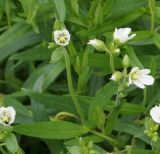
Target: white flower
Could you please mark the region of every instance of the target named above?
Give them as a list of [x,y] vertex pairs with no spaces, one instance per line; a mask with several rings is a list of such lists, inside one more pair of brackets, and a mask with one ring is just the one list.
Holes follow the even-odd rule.
[[155,120],[155,122],[160,124],[160,106],[157,106],[153,107],[150,111],[150,115],[152,118],[154,122]]
[[54,39],[56,43],[57,44],[63,46],[65,46],[69,44],[70,38],[70,34],[68,30],[57,30],[55,31],[54,32]]
[[152,85],[154,83],[154,79],[151,75],[147,75],[151,72],[150,71],[149,69],[143,69],[141,70],[137,67],[133,67],[130,73],[129,74],[129,85],[132,84],[134,84],[138,87],[144,89],[145,87],[145,85]]
[[9,125],[13,123],[15,119],[16,113],[15,109],[13,107],[9,106],[10,107],[0,107],[0,124],[7,125]]
[[92,39],[94,40],[88,40],[90,41],[86,44],[90,44],[91,45],[99,51],[105,51],[106,50],[106,46],[103,41],[96,39]]
[[117,40],[122,44],[126,42],[136,36],[136,34],[132,34],[130,37],[129,35],[131,31],[131,28],[122,28],[118,29],[116,27],[113,35],[114,40],[116,41]]

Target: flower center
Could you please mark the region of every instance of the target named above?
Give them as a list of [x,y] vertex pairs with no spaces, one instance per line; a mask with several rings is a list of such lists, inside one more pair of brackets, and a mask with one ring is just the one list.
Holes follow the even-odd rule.
[[2,121],[2,123],[9,124],[10,118],[10,116],[6,113],[2,113],[4,114],[0,117],[0,121]]
[[135,72],[131,74],[131,79],[133,80],[137,80],[138,78],[138,74]]
[[68,39],[69,38],[65,35],[64,34],[60,34],[58,38],[58,41],[61,43],[65,43]]

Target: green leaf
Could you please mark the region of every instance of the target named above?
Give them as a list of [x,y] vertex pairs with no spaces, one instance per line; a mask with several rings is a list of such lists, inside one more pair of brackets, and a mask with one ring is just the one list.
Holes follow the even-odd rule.
[[98,0],[98,4],[96,4],[96,8],[94,14],[93,22],[95,26],[100,25],[102,25],[103,21],[103,10],[101,2],[101,0]]
[[94,115],[94,117],[96,124],[99,129],[103,129],[104,128],[105,120],[105,115],[102,109],[98,106],[97,105]]
[[154,43],[157,47],[158,48],[160,49],[160,34],[156,32],[154,32],[154,38],[153,36],[154,42]]
[[28,117],[30,117],[31,119],[32,116],[28,109],[18,101],[17,100],[12,98],[12,97],[5,96],[4,99],[4,104],[7,106],[13,106],[18,114]]
[[80,136],[88,132],[88,130],[82,126],[70,122],[62,121],[55,121],[51,122],[42,122],[30,124],[26,124],[13,126],[13,131],[19,134],[25,135],[28,136],[40,138],[47,139],[66,139],[73,138],[77,136]]
[[1,61],[8,56],[21,49],[23,49],[23,48],[41,41],[43,37],[43,35],[41,34],[38,35],[33,32],[28,25],[27,25],[23,23],[18,23],[13,26],[8,30],[1,35],[0,38],[0,61]]
[[83,38],[84,37],[88,36],[89,35],[96,35],[100,34],[105,33],[108,31],[113,31],[114,28],[112,27],[119,27],[125,25],[134,21],[140,17],[144,12],[144,10],[140,9],[136,9],[138,10],[133,10],[135,11],[131,12],[128,14],[123,15],[122,17],[112,21],[112,23],[109,19],[109,22],[103,22],[105,23],[101,26],[100,26],[89,33],[88,32],[87,30],[82,30],[77,32],[77,36],[78,35]]
[[69,153],[70,154],[81,154],[82,153],[80,147],[78,146],[68,146],[67,149]]
[[149,31],[135,31],[134,33],[136,34],[136,38],[135,36],[134,39],[128,42],[127,44],[136,45],[146,45],[153,44],[153,34]]
[[51,51],[46,48],[39,47],[37,48],[32,48],[27,50],[23,52],[17,53],[13,55],[8,59],[13,60],[25,60],[29,61],[44,60],[48,60],[48,62],[51,56],[52,52],[53,51]]
[[65,18],[65,5],[64,0],[53,0],[54,3],[56,8],[56,12],[59,20],[63,22],[64,22]]
[[[134,104],[130,102],[131,103],[124,103],[121,108],[120,111],[121,114],[126,115],[130,115],[139,114],[145,112],[145,108],[141,105]],[[109,101],[105,104],[104,109],[106,111],[112,111],[113,108],[115,104],[115,101]]]
[[103,109],[103,108],[107,102],[107,100],[108,102],[115,93],[117,88],[117,87],[115,83],[113,82],[109,82],[109,83],[105,85],[105,86],[98,90],[94,99],[90,106],[89,110],[88,119],[89,117],[88,121],[88,125],[91,127],[95,127],[95,122],[93,118],[96,111],[97,106],[98,106]]
[[147,150],[138,148],[134,148],[130,151],[132,151],[132,154],[141,154],[139,153],[148,154],[155,154],[155,151],[153,150]]
[[130,122],[131,123],[122,121],[117,121],[117,122],[114,127],[114,130],[121,131],[119,132],[123,132],[133,135],[135,137],[139,138],[145,142],[149,144],[150,144],[150,139],[146,136],[145,136],[144,132],[144,128],[139,126],[140,125],[135,124]]
[[[35,92],[36,91],[26,89],[22,89],[26,95],[30,96],[32,99],[48,107],[51,107],[60,112],[61,111],[65,111],[70,112],[76,114],[77,114],[77,112],[75,108],[75,106],[73,106],[73,103],[71,97],[68,95],[61,96],[48,94]],[[88,105],[90,104],[88,104],[90,100],[90,97],[80,97],[78,98],[81,103],[81,106],[85,112],[86,114],[88,111]]]
[[57,49],[53,51],[51,58],[50,63],[54,63],[60,61],[62,59],[63,55],[64,48],[62,47],[58,48]]
[[[147,7],[147,5],[148,5],[146,0],[140,0],[142,1],[136,0],[126,0],[128,1],[121,0],[117,0],[112,9],[112,11],[109,15],[110,19],[114,19],[115,20],[119,18],[119,17],[123,17],[124,15],[128,15],[129,13],[134,11],[140,8]],[[113,3],[112,1],[109,3]],[[123,7],[120,6],[125,6]],[[114,1],[116,0],[112,0]]]
[[113,1],[110,0],[106,0],[104,3],[103,9],[103,13],[104,15],[108,15],[111,11],[114,5],[116,4],[117,0],[111,0]]
[[30,74],[29,78],[24,82],[22,87],[28,88],[32,88],[33,87],[35,82],[40,78],[42,77],[40,76],[44,76],[44,79],[42,89],[45,90],[49,85],[55,81],[55,80],[64,69],[65,68],[65,64],[61,62],[59,62],[52,64],[48,64],[40,67],[38,68]]
[[10,133],[5,140],[5,144],[7,148],[11,153],[15,153],[18,152],[19,147],[17,141],[16,136],[12,133]]

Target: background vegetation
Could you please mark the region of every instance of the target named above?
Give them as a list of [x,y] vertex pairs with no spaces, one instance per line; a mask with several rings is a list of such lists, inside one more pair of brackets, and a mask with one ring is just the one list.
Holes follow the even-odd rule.
[[[149,116],[149,111],[152,106],[160,103],[160,89],[159,84],[160,72],[160,58],[159,54],[160,50],[160,1],[150,0],[45,0],[0,0],[0,94],[1,105],[12,106],[17,110],[16,120],[13,126],[13,131],[16,134],[17,142],[13,136],[11,142],[5,142],[7,149],[2,147],[1,151],[5,150],[9,153],[19,153],[34,154],[44,154],[48,153],[57,154],[80,154],[79,147],[84,147],[92,149],[98,154],[103,154],[111,152],[114,154],[155,154],[150,140],[144,133],[144,121],[145,117]],[[132,87],[128,88],[128,94],[123,105],[119,111],[120,115],[113,122],[112,128],[108,128],[107,121],[104,125],[104,119],[112,109],[114,105],[117,86],[114,82],[109,80],[111,73],[109,62],[109,56],[103,53],[98,52],[86,43],[93,38],[98,38],[107,43],[111,40],[114,29],[118,27],[131,27],[133,32],[137,34],[135,38],[128,42],[128,47],[123,48],[123,54],[127,54],[130,58],[131,66],[138,66],[141,68],[149,68],[156,80],[154,85],[146,88],[146,98],[143,94],[143,90]],[[64,59],[55,63],[50,63],[51,57],[53,50],[48,49],[48,43],[52,41],[53,24],[57,20],[65,24],[71,35],[71,41],[67,48],[71,63],[72,79],[77,96],[87,120],[87,127],[82,126],[76,110],[69,93]],[[116,70],[122,70],[122,58],[117,56],[115,60]],[[19,143],[21,150],[17,147]],[[113,130],[108,133],[108,129]],[[158,142],[156,147],[160,147]]]

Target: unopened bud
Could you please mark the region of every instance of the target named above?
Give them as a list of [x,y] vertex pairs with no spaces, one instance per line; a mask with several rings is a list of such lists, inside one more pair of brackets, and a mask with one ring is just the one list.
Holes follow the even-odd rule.
[[122,64],[124,68],[128,68],[130,64],[130,61],[128,56],[126,54],[123,59]]
[[118,48],[114,50],[113,53],[118,54],[120,53],[120,49]]
[[159,137],[158,138],[158,133],[156,131],[152,136],[152,141],[157,142]]
[[93,46],[93,47],[99,51],[105,51],[106,50],[106,46],[104,42],[100,40],[96,39],[92,39],[94,40],[88,40],[90,41],[86,44],[89,44]]
[[110,79],[114,81],[119,81],[122,77],[122,73],[118,71],[115,71],[112,75]]
[[110,45],[110,51],[116,50],[115,49],[115,44],[112,42]]

